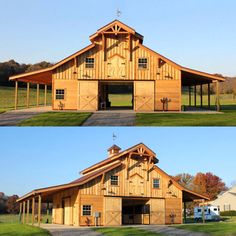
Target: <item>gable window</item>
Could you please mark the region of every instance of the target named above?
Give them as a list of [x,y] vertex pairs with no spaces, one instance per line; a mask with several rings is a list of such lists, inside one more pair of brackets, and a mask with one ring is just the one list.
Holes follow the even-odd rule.
[[110,177],[111,183],[111,185],[116,186],[118,185],[118,176],[113,175]]
[[147,63],[148,65],[147,58],[139,58],[138,61],[138,68],[141,69],[147,69]]
[[56,100],[63,100],[65,95],[65,90],[63,89],[56,89]]
[[90,216],[91,214],[91,205],[83,205],[82,211],[82,215],[85,216]]
[[94,58],[86,58],[85,61],[85,68],[94,68]]
[[155,189],[160,188],[160,179],[153,179],[153,188],[157,188]]

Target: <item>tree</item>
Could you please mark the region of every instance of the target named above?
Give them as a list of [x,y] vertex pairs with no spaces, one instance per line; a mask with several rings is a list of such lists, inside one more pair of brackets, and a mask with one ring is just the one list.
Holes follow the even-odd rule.
[[192,189],[193,187],[193,186],[192,182],[194,178],[195,177],[187,173],[181,173],[173,177],[176,181],[185,187],[189,189]]
[[6,209],[7,213],[14,214],[15,214],[19,213],[19,204],[15,201],[19,198],[18,195],[13,195],[9,197],[8,198],[6,204]]
[[227,190],[227,188],[225,184],[220,177],[217,176],[210,172],[205,173],[198,172],[194,178],[193,183],[194,187],[193,190],[201,194],[203,194],[207,196],[212,200],[214,200],[220,192]]

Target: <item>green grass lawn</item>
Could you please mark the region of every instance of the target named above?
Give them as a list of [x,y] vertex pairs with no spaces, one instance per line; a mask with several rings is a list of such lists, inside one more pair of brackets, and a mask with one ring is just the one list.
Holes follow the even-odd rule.
[[108,227],[104,228],[97,228],[99,229],[94,228],[94,230],[100,233],[101,233],[106,236],[158,236],[156,235],[162,236],[162,235],[164,236],[164,234],[152,233],[152,232],[139,229],[131,227]]
[[91,114],[92,113],[66,112],[48,112],[46,113],[40,114],[29,119],[27,119],[23,121],[18,125],[20,126],[80,126]]
[[47,231],[47,230],[32,226],[20,224],[2,223],[0,223],[0,236],[6,235],[9,236],[29,236],[33,235],[40,236],[46,236],[51,234]]
[[114,107],[131,107],[132,105],[132,94],[109,94],[109,101],[111,102],[111,106]]
[[[0,86],[0,111],[3,110],[10,110],[14,109],[15,99],[15,88],[13,87],[8,87]],[[26,88],[19,88],[18,91],[18,107],[19,109],[24,108],[26,108]],[[34,88],[30,88],[30,95],[29,99],[30,103],[30,107],[36,106],[36,89]],[[44,91],[41,87],[40,90],[40,94],[39,92],[40,97],[39,102],[40,105],[44,105]],[[52,100],[51,96],[51,92],[52,91],[48,90],[47,95],[47,105],[51,105],[51,100]]]

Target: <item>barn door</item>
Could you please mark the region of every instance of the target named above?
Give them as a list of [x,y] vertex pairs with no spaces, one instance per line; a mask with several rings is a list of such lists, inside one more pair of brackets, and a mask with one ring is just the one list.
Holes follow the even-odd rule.
[[81,110],[97,110],[98,108],[98,81],[79,81],[79,96],[78,109]]
[[154,81],[135,81],[134,86],[134,110],[139,111],[154,111]]
[[125,70],[126,66],[125,59],[122,57],[118,55],[115,55],[108,60],[107,65],[107,76],[108,78],[117,79],[124,79],[125,77]]
[[121,225],[121,221],[122,203],[122,199],[118,197],[105,197],[105,207],[104,211],[105,219],[105,225],[107,226],[111,225],[109,226]]
[[71,217],[72,219],[71,212],[72,214],[70,203],[70,198],[66,198],[64,199],[63,200],[63,217],[64,217],[63,221],[65,225],[70,225],[72,224],[72,220]]

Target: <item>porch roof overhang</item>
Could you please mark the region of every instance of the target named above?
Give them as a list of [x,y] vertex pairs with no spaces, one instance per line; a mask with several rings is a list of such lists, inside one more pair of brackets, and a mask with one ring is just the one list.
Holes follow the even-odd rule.
[[209,201],[210,200],[207,196],[200,194],[197,193],[192,191],[185,188],[182,190],[183,196],[183,202],[190,202],[198,200],[205,200]]
[[38,71],[29,72],[13,76],[12,76],[8,79],[11,81],[16,81],[28,83],[28,82],[31,83],[40,84],[51,85],[52,83],[52,72],[51,68],[46,68],[48,69],[36,70]]
[[199,71],[184,67],[181,67],[181,74],[182,86],[189,86],[205,84],[211,83],[216,81],[223,82],[225,81],[225,79],[219,76],[211,74],[204,72]]

